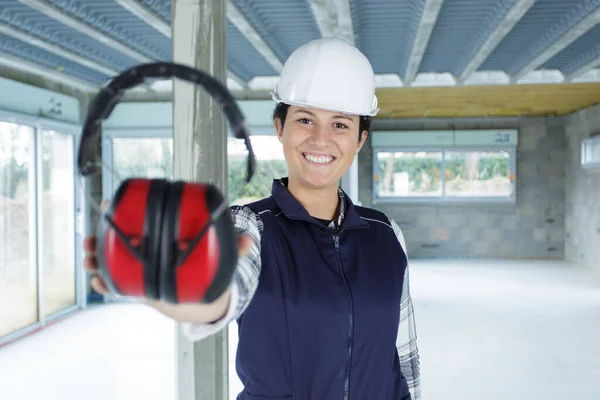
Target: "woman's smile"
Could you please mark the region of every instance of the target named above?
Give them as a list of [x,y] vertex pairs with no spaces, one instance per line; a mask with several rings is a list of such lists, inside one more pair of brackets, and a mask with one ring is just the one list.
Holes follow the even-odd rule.
[[302,152],[302,155],[309,165],[312,165],[318,167],[329,166],[335,162],[336,157],[329,155],[321,153],[311,152]]

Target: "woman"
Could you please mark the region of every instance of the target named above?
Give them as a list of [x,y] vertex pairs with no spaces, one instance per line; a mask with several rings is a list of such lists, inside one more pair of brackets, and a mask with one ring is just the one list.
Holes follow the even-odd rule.
[[[408,265],[403,236],[396,222],[377,210],[355,206],[339,187],[339,183],[365,142],[370,130],[370,117],[377,113],[373,70],[365,56],[341,39],[328,38],[313,41],[297,49],[286,62],[273,96],[277,103],[274,113],[274,125],[288,165],[289,177],[273,181],[272,196],[254,203],[230,208],[239,236],[240,259],[232,284],[222,297],[208,305],[176,305],[147,301],[151,305],[171,318],[182,322],[186,334],[194,341],[216,333],[236,319],[239,327],[237,358],[238,374],[245,387],[238,399],[420,399],[419,361],[412,304],[409,290]],[[92,236],[86,240],[86,269],[96,271],[95,244]],[[95,276],[91,284],[100,293],[106,293],[106,286]]]

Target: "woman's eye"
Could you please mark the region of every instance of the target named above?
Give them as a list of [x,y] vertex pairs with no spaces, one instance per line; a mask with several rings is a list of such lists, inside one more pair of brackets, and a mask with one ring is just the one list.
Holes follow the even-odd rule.
[[335,123],[335,127],[339,129],[347,129],[348,127],[348,126],[342,123]]
[[307,124],[311,122],[309,119],[305,118],[300,118],[298,121],[303,124]]

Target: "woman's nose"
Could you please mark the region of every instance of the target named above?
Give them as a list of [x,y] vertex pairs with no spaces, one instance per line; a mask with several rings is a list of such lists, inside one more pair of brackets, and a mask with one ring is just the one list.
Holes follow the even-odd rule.
[[330,137],[330,132],[326,125],[318,125],[314,131],[313,132],[313,139],[314,141],[321,142],[325,143],[329,141]]

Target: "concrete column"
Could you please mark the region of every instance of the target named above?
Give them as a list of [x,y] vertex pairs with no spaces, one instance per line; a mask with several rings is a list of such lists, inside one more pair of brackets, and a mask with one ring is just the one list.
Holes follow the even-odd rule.
[[[209,182],[216,185],[225,193],[227,192],[227,131],[224,117],[219,105],[212,100],[201,87],[176,80],[174,84],[174,179]],[[174,62],[192,66],[208,73],[226,83],[226,4],[224,0],[173,0],[172,5],[173,58]],[[229,379],[228,374],[228,346],[227,329],[198,343],[192,343],[185,338],[179,325],[176,329],[177,375],[177,400],[227,400]]]
[[348,195],[355,204],[360,205],[359,199],[358,184],[358,154],[354,160],[349,169],[342,177],[341,182],[341,187]]

